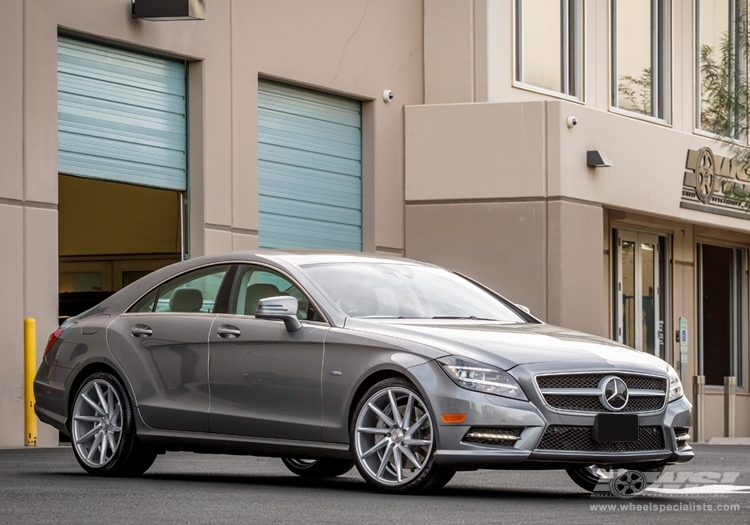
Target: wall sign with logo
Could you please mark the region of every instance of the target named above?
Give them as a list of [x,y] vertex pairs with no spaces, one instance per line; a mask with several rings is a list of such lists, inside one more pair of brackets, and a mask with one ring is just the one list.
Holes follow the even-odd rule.
[[739,163],[730,158],[714,155],[710,148],[704,147],[697,151],[693,150],[688,150],[680,207],[721,215],[745,219],[750,219],[750,172]]

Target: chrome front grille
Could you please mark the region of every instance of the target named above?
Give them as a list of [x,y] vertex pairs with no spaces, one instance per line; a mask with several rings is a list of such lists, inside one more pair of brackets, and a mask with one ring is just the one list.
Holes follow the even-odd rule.
[[603,374],[573,374],[571,375],[560,375],[538,376],[536,378],[539,388],[544,389],[553,388],[562,389],[585,388],[597,388],[600,381],[604,376]]
[[603,408],[601,403],[598,397],[590,396],[573,396],[565,395],[549,394],[544,396],[546,403],[551,407],[565,410],[569,410],[589,412],[594,412],[601,411]]
[[628,403],[623,410],[625,412],[646,412],[657,411],[661,409],[664,403],[664,396],[644,396],[642,397],[634,397],[630,398]]
[[660,377],[625,374],[616,373],[612,374],[598,373],[600,374],[571,374],[549,375],[541,375],[536,377],[537,383],[540,389],[564,389],[597,388],[602,378],[609,375],[614,375],[624,380],[629,390],[630,389],[659,390],[665,393],[667,388],[667,379]]
[[666,401],[667,391],[667,378],[663,377],[632,374],[606,373],[595,374],[566,374],[540,375],[535,378],[537,385],[545,403],[552,409],[579,412],[604,412],[610,410],[601,402],[602,391],[600,385],[604,377],[615,376],[623,380],[627,387],[629,395],[628,402],[619,412],[637,413],[661,411]]
[[665,449],[663,431],[660,426],[644,426],[639,428],[638,440],[633,442],[617,442],[603,443],[592,440],[591,427],[587,426],[570,426],[554,425],[547,428],[537,448],[541,450],[597,452],[627,452],[661,450]]

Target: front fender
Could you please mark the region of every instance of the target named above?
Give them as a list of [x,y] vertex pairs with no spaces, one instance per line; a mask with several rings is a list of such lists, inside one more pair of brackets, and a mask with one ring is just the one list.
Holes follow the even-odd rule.
[[397,344],[390,338],[354,336],[344,330],[331,329],[326,339],[324,360],[322,374],[322,399],[323,405],[322,442],[349,443],[349,417],[353,405],[357,403],[366,389],[383,377],[400,375],[405,376],[417,385],[417,379],[409,372],[410,368],[428,362],[431,358],[420,354],[417,348],[412,349],[407,345]]

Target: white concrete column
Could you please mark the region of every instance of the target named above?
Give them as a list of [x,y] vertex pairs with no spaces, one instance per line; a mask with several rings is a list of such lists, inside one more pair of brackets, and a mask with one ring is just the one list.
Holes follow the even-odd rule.
[[735,437],[736,419],[736,406],[737,378],[734,376],[726,376],[724,379],[724,436],[732,438]]
[[693,376],[693,434],[694,442],[699,443],[705,441],[705,376]]

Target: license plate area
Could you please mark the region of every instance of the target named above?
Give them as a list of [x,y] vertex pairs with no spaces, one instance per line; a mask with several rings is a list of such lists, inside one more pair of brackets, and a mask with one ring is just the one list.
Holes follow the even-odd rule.
[[603,443],[622,442],[634,442],[638,440],[639,426],[639,419],[637,414],[598,414],[595,418],[594,426],[592,428],[592,439],[597,442]]

